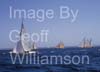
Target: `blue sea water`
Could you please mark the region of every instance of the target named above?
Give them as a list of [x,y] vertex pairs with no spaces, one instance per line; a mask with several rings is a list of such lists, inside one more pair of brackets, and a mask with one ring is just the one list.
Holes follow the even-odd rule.
[[80,57],[86,55],[88,55],[90,60],[90,63],[88,64],[84,63],[86,64],[80,64],[82,63],[78,64],[72,64],[74,63],[66,64],[19,64],[15,63],[17,64],[12,64],[10,54],[9,55],[10,50],[0,50],[0,72],[100,72],[100,47],[96,47],[92,48],[86,48],[88,49],[84,48],[67,48],[61,49],[53,48],[47,49],[49,48],[39,49],[36,51],[40,54],[36,54],[40,56],[45,55],[49,56],[56,55],[62,55],[60,56],[68,55],[72,57],[75,55],[76,55]]

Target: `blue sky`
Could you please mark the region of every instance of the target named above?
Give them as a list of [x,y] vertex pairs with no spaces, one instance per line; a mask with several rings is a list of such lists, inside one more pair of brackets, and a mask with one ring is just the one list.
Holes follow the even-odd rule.
[[48,41],[49,42],[45,43],[38,42],[38,46],[44,47],[55,46],[59,41],[63,41],[66,46],[74,46],[79,45],[80,41],[85,37],[90,38],[92,38],[93,42],[93,45],[100,45],[100,26],[100,0],[0,0],[0,25],[1,23],[0,30],[0,48],[13,48],[15,45],[15,43],[12,43],[9,39],[9,32],[14,29],[18,29],[19,31],[21,24],[21,19],[10,19],[9,16],[9,6],[12,6],[13,8],[26,9],[36,9],[34,10],[41,9],[52,9],[58,14],[60,5],[61,6],[68,6],[69,8],[74,10],[77,9],[79,10],[79,13],[77,18],[75,22],[71,23],[70,20],[62,20],[58,18],[56,14],[55,16],[57,17],[51,20],[47,19],[43,22],[37,22],[36,20],[32,20],[26,19],[24,20],[24,24],[27,31],[28,32],[30,33],[35,32],[39,33],[41,29],[48,29],[49,31]]

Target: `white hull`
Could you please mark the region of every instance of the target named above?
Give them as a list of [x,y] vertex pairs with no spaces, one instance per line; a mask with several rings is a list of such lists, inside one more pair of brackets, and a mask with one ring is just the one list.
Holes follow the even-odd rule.
[[32,53],[36,53],[36,51],[29,51],[30,55]]

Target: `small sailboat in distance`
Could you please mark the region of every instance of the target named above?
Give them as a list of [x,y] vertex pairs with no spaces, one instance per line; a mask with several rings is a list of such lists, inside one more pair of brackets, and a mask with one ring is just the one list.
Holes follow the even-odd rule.
[[36,53],[36,51],[37,47],[35,42],[33,42],[31,49],[29,52],[30,53]]
[[58,48],[64,48],[64,44],[65,43],[61,42],[55,47]]
[[92,48],[92,39],[89,40],[89,39],[84,38],[82,42],[80,47],[83,48]]

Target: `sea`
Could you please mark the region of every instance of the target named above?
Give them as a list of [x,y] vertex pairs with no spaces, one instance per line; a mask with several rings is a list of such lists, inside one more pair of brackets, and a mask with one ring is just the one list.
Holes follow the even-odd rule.
[[[20,63],[18,63],[18,60],[16,60],[17,62],[16,63],[12,63],[11,56],[13,57],[13,55],[14,55],[15,58],[15,54],[12,54],[10,53],[11,50],[0,50],[0,72],[100,72],[100,47],[93,47],[93,48],[78,48],[78,47],[66,47],[66,48],[60,49],[60,48],[41,48],[41,49],[38,49],[36,50],[35,57],[36,57],[36,61],[37,61],[37,59],[42,59],[38,57],[46,56],[49,57],[48,59],[49,60],[47,64],[46,59],[43,60],[42,63],[36,63],[35,64],[31,62],[31,63],[28,63],[29,62],[25,63],[27,61],[25,60],[26,58],[29,58],[28,55],[30,56],[30,54],[27,54],[27,53],[23,55],[26,55],[27,54],[27,57],[25,57],[25,59],[23,60],[24,63],[20,64]],[[62,59],[62,62],[60,62],[61,59],[58,58],[58,63],[57,62],[55,62],[56,60],[52,59],[53,61],[52,63],[49,63],[51,59],[49,58],[53,56],[59,56],[62,57],[63,59]],[[35,59],[32,58],[32,59],[34,61]],[[87,58],[88,56],[89,58]],[[81,62],[84,61],[84,62]],[[29,60],[30,61],[30,59]],[[43,61],[45,61],[43,62]],[[20,55],[20,54],[19,54]],[[33,56],[32,56],[33,57]],[[18,58],[18,57],[17,57]],[[86,57],[86,58],[85,57]],[[83,59],[83,60],[82,59]]]

